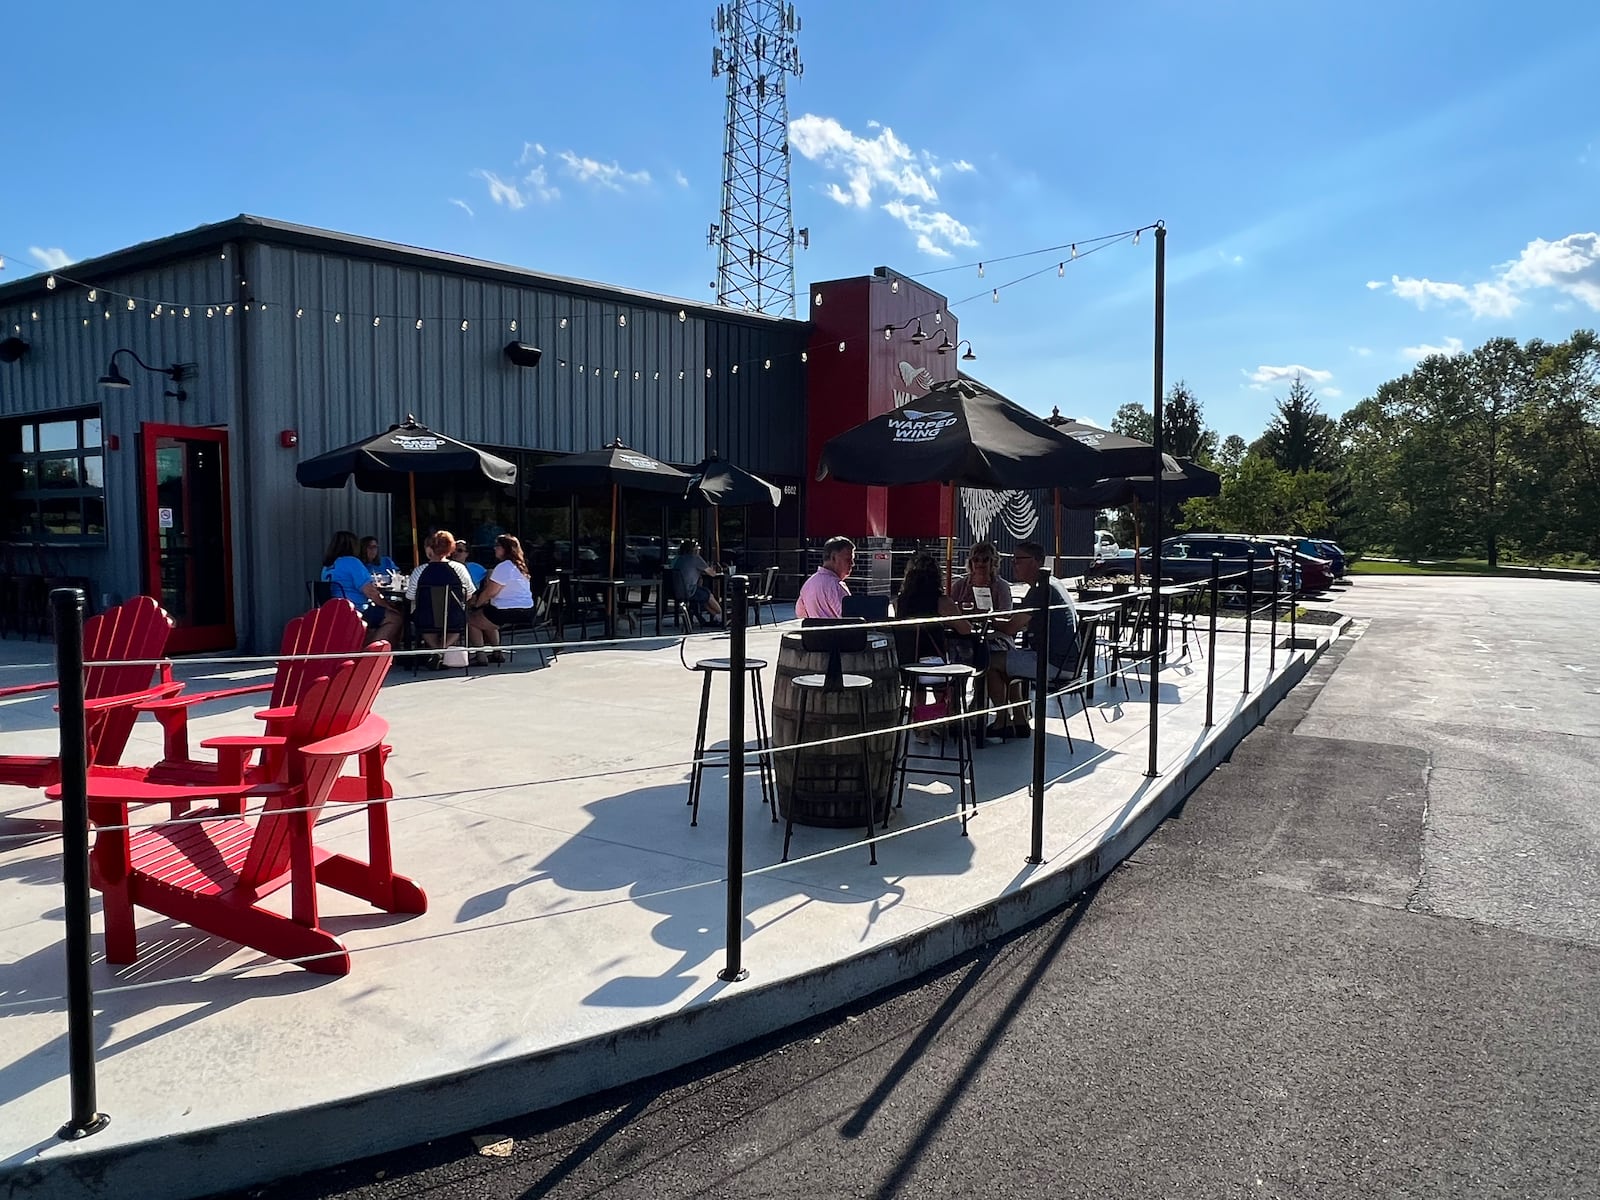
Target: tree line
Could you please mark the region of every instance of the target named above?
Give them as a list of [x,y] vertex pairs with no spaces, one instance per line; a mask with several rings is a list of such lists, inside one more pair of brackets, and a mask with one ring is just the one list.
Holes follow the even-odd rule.
[[[1206,429],[1200,401],[1183,381],[1174,384],[1163,401],[1163,443],[1168,452],[1209,466],[1222,476],[1222,494],[1171,507],[1163,523],[1166,530],[1284,533],[1331,538],[1351,552],[1388,553],[1407,559],[1464,557],[1579,566],[1600,560],[1600,338],[1582,329],[1560,343],[1493,338],[1467,353],[1427,357],[1405,375],[1387,381],[1336,420],[1323,413],[1312,388],[1297,374],[1260,438],[1252,442]],[[1149,408],[1127,403],[1116,414],[1112,430],[1149,441],[1154,429]],[[1131,538],[1131,514],[1120,515],[1118,533]]]

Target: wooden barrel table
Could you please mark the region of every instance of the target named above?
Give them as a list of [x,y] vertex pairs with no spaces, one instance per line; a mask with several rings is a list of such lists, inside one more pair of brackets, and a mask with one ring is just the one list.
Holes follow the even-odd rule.
[[[859,742],[847,741],[804,751],[774,755],[780,815],[787,817],[792,805],[796,824],[857,829],[865,827],[868,798],[862,794]],[[869,730],[881,731],[866,739],[874,823],[881,825],[888,815],[894,751],[901,696],[897,657],[892,637],[872,632],[865,652],[841,655],[843,672],[865,676],[874,681],[867,700]],[[796,676],[826,673],[829,655],[804,651],[799,635],[790,633],[781,638],[771,711],[773,745],[779,747],[796,745],[799,720],[799,691],[792,682]],[[813,694],[807,699],[806,742],[814,742],[860,731],[856,694]],[[794,786],[798,758],[802,760],[800,773],[807,785],[798,795]]]

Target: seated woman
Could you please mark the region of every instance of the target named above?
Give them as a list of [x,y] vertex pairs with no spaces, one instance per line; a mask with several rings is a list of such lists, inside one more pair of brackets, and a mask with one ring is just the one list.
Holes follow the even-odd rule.
[[[959,617],[960,607],[943,592],[939,562],[931,553],[920,551],[911,556],[895,604],[895,621],[931,617]],[[960,633],[970,633],[970,625],[965,621],[954,620],[947,623],[928,623],[894,628],[898,658],[902,666],[923,662],[947,662],[946,627]],[[919,720],[947,711],[947,697],[940,695],[931,703],[923,703],[923,693],[932,690],[919,688],[913,699],[913,716]],[[928,741],[928,731],[921,728],[913,732],[919,743]]]
[[359,544],[353,531],[342,530],[335,533],[326,551],[320,580],[330,584],[334,598],[347,599],[358,609],[372,633],[373,640],[382,640],[396,646],[403,626],[403,617],[399,610],[384,601],[368,567],[359,556]]
[[471,545],[463,540],[457,540],[451,559],[465,568],[469,576],[474,589],[481,587],[483,580],[488,576],[488,568],[479,563],[470,560]]
[[[519,539],[515,535],[503,534],[495,538],[494,547],[497,563],[473,598],[469,625],[473,646],[500,646],[500,626],[508,621],[529,619],[534,605],[528,570]],[[490,661],[503,661],[503,656],[497,648],[490,655]]]
[[381,554],[379,539],[371,534],[360,539],[360,557],[374,576],[388,576],[398,572],[398,566],[391,557]]
[[[468,606],[476,591],[465,568],[451,557],[457,543],[449,531],[441,530],[428,537],[426,544],[427,562],[417,568],[406,582],[405,593],[413,608],[413,622],[425,645],[433,649],[442,649],[458,644],[468,633]],[[441,609],[432,600],[434,589],[444,589],[445,603]],[[419,592],[429,599],[428,604],[418,605]]]
[[967,574],[953,581],[951,597],[958,605],[971,604],[977,610],[1011,611],[1015,605],[1009,583],[998,576],[996,568],[998,554],[992,542],[981,541],[972,545],[968,555]]

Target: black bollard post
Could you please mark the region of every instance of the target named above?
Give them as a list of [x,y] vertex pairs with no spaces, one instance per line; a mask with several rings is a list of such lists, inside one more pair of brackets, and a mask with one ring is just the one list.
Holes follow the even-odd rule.
[[1278,618],[1280,609],[1281,577],[1282,568],[1279,550],[1274,547],[1273,556],[1273,586],[1269,643],[1269,675],[1276,671],[1276,647]]
[[1210,592],[1210,612],[1207,653],[1208,670],[1207,675],[1207,696],[1205,726],[1210,727],[1214,724],[1213,713],[1217,619],[1221,557],[1220,553],[1213,553],[1211,565]]
[[1247,552],[1246,560],[1245,623],[1243,676],[1242,692],[1247,695],[1250,690],[1250,677],[1252,626],[1252,617],[1254,602],[1254,585],[1255,553],[1252,549]]
[[1301,581],[1300,571],[1296,570],[1291,577],[1290,614],[1291,633],[1289,645],[1291,656],[1297,651],[1297,617],[1299,585]]
[[1043,863],[1043,838],[1045,778],[1045,726],[1048,707],[1048,690],[1050,642],[1050,610],[1056,601],[1049,570],[1041,565],[1035,587],[1039,589],[1040,614],[1034,618],[1036,623],[1033,642],[1036,657],[1033,702],[1032,789],[1032,813],[1030,853],[1026,861],[1034,864]]
[[718,974],[719,979],[730,982],[744,980],[749,973],[742,967],[742,930],[745,774],[745,703],[748,578],[736,574],[728,582],[728,603],[726,609],[730,632],[729,750],[727,881],[727,945],[725,966]]
[[63,874],[66,926],[69,1058],[71,1117],[56,1133],[63,1140],[78,1140],[105,1128],[110,1119],[97,1110],[91,958],[87,763],[83,646],[84,592],[74,588],[57,588],[50,595],[56,635],[56,663],[58,686],[63,835]]

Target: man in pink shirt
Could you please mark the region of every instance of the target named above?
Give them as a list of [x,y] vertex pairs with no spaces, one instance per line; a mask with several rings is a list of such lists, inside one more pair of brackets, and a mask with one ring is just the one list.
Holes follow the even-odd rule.
[[796,615],[800,618],[839,618],[842,614],[842,600],[850,593],[844,582],[853,568],[855,546],[850,539],[841,536],[831,538],[824,544],[822,565],[802,586],[796,604]]

